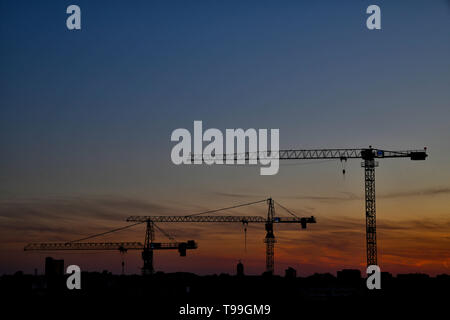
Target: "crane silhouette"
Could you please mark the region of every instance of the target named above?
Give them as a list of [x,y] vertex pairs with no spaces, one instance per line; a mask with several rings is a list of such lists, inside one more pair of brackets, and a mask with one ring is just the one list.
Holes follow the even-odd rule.
[[[274,151],[263,151],[216,155],[212,156],[207,156],[200,154],[189,155],[189,160],[193,163],[197,163],[206,160],[210,161],[220,158],[223,162],[228,159],[232,159],[236,162],[240,160],[245,163],[250,160],[271,159],[276,158],[280,160],[303,160],[307,159],[312,160],[335,159],[342,161],[347,161],[347,159],[362,159],[361,167],[364,167],[365,176],[364,180],[365,194],[366,239],[367,266],[373,265],[377,265],[377,249],[376,226],[376,207],[375,184],[375,169],[378,165],[378,159],[393,158],[391,159],[407,158],[414,160],[425,160],[427,157],[427,149],[419,150],[393,151],[373,148],[370,145],[369,148],[337,149],[293,149]],[[345,168],[343,172],[345,175]]]
[[[126,220],[129,222],[144,222],[148,225],[151,225],[156,222],[167,223],[242,223],[245,227],[250,223],[264,223],[265,225],[266,235],[264,241],[266,244],[266,272],[270,274],[274,274],[274,248],[276,241],[273,230],[273,225],[280,223],[300,224],[302,229],[305,229],[309,223],[316,223],[316,220],[313,216],[309,217],[299,217],[290,211],[288,212],[294,217],[280,217],[275,216],[275,212],[274,205],[275,201],[271,198],[243,204],[231,207],[224,208],[206,211],[192,215],[184,216],[131,216]],[[267,218],[259,216],[219,216],[213,215],[205,216],[202,214],[217,212],[255,204],[267,201],[268,209]],[[144,268],[146,264],[144,257]]]

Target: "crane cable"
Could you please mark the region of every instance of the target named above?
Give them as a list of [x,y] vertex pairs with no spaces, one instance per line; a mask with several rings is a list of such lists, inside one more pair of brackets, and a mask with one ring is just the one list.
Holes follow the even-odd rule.
[[154,227],[155,227],[165,236],[169,239],[173,241],[176,241],[176,239],[168,233],[165,231],[160,227],[154,223],[153,222]]
[[298,216],[290,210],[285,207],[276,201],[274,201],[276,204],[286,211],[293,216],[297,218],[301,218]]
[[244,231],[244,250],[246,254],[247,252],[247,231],[248,223],[246,220],[244,223],[243,221]]
[[66,242],[68,243],[74,243],[90,239],[92,238],[101,236],[107,234],[123,230],[137,225],[140,224],[144,223],[145,221],[143,222],[138,222],[131,225],[127,225],[127,226],[114,229],[104,232],[97,234],[92,235],[79,239]]
[[[225,210],[233,209],[237,208],[251,205],[260,203],[268,201],[265,199],[263,200],[262,200],[251,202],[223,208],[211,210],[206,211],[189,215],[186,215],[186,217],[197,216],[209,213],[213,213]],[[247,228],[248,222],[243,222],[244,228],[244,244],[245,252],[247,252]]]
[[[92,235],[82,238],[65,242],[68,243],[75,243],[86,240],[90,239],[104,235],[115,232],[130,228],[137,225],[144,223],[146,221],[142,221],[127,226],[114,229],[104,232]],[[208,213],[212,213],[221,211],[226,210],[247,206],[259,203],[264,202],[267,200],[265,198],[264,200],[260,200],[258,201],[241,204],[229,207],[222,208],[218,209],[210,210],[202,212],[189,215],[186,215],[186,217],[192,216],[196,216]],[[169,238],[169,239],[174,240],[174,238],[168,234],[159,227],[155,225],[161,232]]]
[[[226,207],[218,209],[210,210],[202,212],[189,215],[186,215],[186,217],[197,216],[209,213],[213,213],[221,211],[228,210],[251,205],[260,203],[268,201],[265,198],[264,200],[260,200],[252,202],[246,203],[241,204],[229,207]],[[248,222],[243,222],[244,228],[244,247],[246,253],[247,251],[247,228]]]
[[267,199],[263,199],[265,200],[260,200],[258,201],[241,204],[229,207],[226,207],[218,209],[210,210],[193,214],[187,215],[184,217],[188,217],[201,215],[209,213],[213,213],[225,210],[227,210],[251,205],[267,201]]

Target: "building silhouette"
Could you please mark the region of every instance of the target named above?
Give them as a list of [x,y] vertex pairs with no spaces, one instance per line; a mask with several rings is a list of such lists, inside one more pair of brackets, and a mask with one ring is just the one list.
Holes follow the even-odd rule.
[[297,273],[295,269],[291,267],[288,267],[285,271],[285,278],[292,279],[297,277]]
[[45,262],[45,275],[47,278],[51,278],[56,276],[60,276],[64,275],[64,260],[58,260],[54,259],[51,257],[46,257]]
[[236,267],[237,272],[236,274],[241,277],[244,276],[244,266],[241,261],[239,261]]

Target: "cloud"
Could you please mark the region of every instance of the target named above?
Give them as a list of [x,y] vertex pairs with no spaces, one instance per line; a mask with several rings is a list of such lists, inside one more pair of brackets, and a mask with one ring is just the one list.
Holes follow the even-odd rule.
[[[392,199],[396,198],[413,197],[426,197],[444,195],[450,194],[450,187],[435,187],[433,188],[428,188],[416,190],[386,193],[377,195],[377,198]],[[340,192],[339,195],[333,196],[303,196],[305,195],[289,197],[292,198],[306,200],[310,200],[328,203],[345,202],[350,201],[361,200],[365,197],[349,192]]]
[[298,196],[292,197],[296,199],[309,200],[313,200],[321,202],[340,202],[358,200],[362,198],[350,192],[340,192],[341,195],[335,196]]
[[[179,209],[162,204],[135,199],[111,197],[81,197],[62,199],[36,199],[24,201],[0,202],[0,248],[4,255],[11,251],[20,252],[27,242],[46,242],[70,240],[128,225],[123,219],[130,215],[162,215],[180,213]],[[304,231],[298,225],[282,224],[275,226],[277,260],[290,262],[296,261],[302,265],[309,264],[319,268],[324,266],[349,267],[359,266],[364,259],[365,249],[365,217],[333,216],[317,214],[317,224],[311,225]],[[450,215],[417,219],[379,219],[377,225],[379,239],[380,256],[392,265],[403,260],[406,266],[413,266],[426,260],[438,265],[448,251],[449,245]],[[206,257],[241,256],[244,249],[244,227],[238,223],[186,223],[178,224],[160,223],[160,227],[180,241],[191,239],[198,241],[201,252]],[[247,233],[248,259],[263,259],[264,251],[263,239],[265,235],[264,223],[248,225]],[[143,241],[145,224],[93,240],[91,241]],[[158,230],[156,236],[157,241],[165,241],[164,237]],[[248,214],[252,209],[241,208],[241,214]]]
[[[324,216],[317,216],[317,224],[309,226],[307,230],[287,230],[278,226],[275,231],[277,242],[276,247],[277,257],[293,262],[293,257],[297,257],[297,261],[302,267],[310,263],[315,271],[321,266],[340,268],[362,266],[365,260],[365,220],[363,216],[359,219],[345,216],[335,216],[331,218]],[[393,272],[413,272],[419,270],[423,272],[440,273],[443,269],[443,261],[450,261],[449,249],[450,245],[448,234],[450,227],[450,215],[416,219],[403,219],[399,220],[385,219],[379,219],[377,227],[379,258],[386,270]]]
[[[9,242],[56,241],[65,241],[127,225],[126,218],[131,215],[155,215],[164,214],[175,211],[167,206],[135,199],[104,196],[106,197],[81,197],[42,199],[30,199],[0,202],[0,239],[3,244]],[[124,234],[131,234],[125,230]]]
[[450,187],[436,187],[434,188],[430,188],[417,190],[400,192],[392,192],[387,194],[381,195],[379,196],[382,198],[394,198],[407,197],[428,196],[432,196],[450,194]]
[[37,199],[0,202],[0,217],[19,219],[29,218],[62,219],[80,219],[88,217],[93,217],[105,220],[123,220],[130,215],[136,214],[147,215],[154,215],[168,213],[169,207],[140,200],[116,197],[73,197],[71,198]]
[[213,195],[230,198],[237,198],[256,199],[261,199],[261,200],[266,198],[266,196],[257,195],[253,194],[238,193],[222,192],[211,192]]
[[[0,202],[0,240],[2,248],[9,243],[68,241],[111,230],[129,224],[124,220],[130,215],[179,215],[195,213],[195,211],[184,208],[173,207],[168,205],[129,198],[102,196],[104,197],[83,197],[32,199]],[[180,241],[191,239],[199,240],[206,239],[227,239],[236,237],[236,233],[244,232],[241,224],[202,224],[186,223],[180,224],[160,223],[157,225]],[[91,240],[94,241],[108,241],[112,239],[116,241],[143,240],[144,225],[114,233]],[[265,208],[261,212],[261,205],[254,208],[243,208],[228,210],[226,214],[233,212],[245,215],[256,215],[263,216],[266,212]],[[158,230],[156,230],[157,237],[162,240],[165,236]],[[255,226],[248,226],[249,231]]]
[[407,230],[417,232],[437,232],[448,233],[450,229],[450,219],[442,217],[435,217],[431,218],[416,219],[406,220],[391,220],[383,219],[377,222],[377,226],[378,230],[396,230],[400,231],[403,230]]

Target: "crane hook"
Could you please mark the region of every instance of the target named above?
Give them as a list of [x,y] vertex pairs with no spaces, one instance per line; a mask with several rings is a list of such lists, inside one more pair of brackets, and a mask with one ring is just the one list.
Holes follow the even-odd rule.
[[243,219],[242,223],[244,227],[244,244],[245,254],[247,251],[247,231],[248,221],[244,220]]
[[122,246],[120,248],[119,246],[119,251],[121,255],[122,261],[121,260],[122,275],[126,274],[125,273],[125,253],[127,253],[127,249]]
[[346,168],[345,170],[346,166],[347,158],[345,157],[340,157],[340,159],[342,166],[342,173],[344,178],[345,178],[346,170]]

